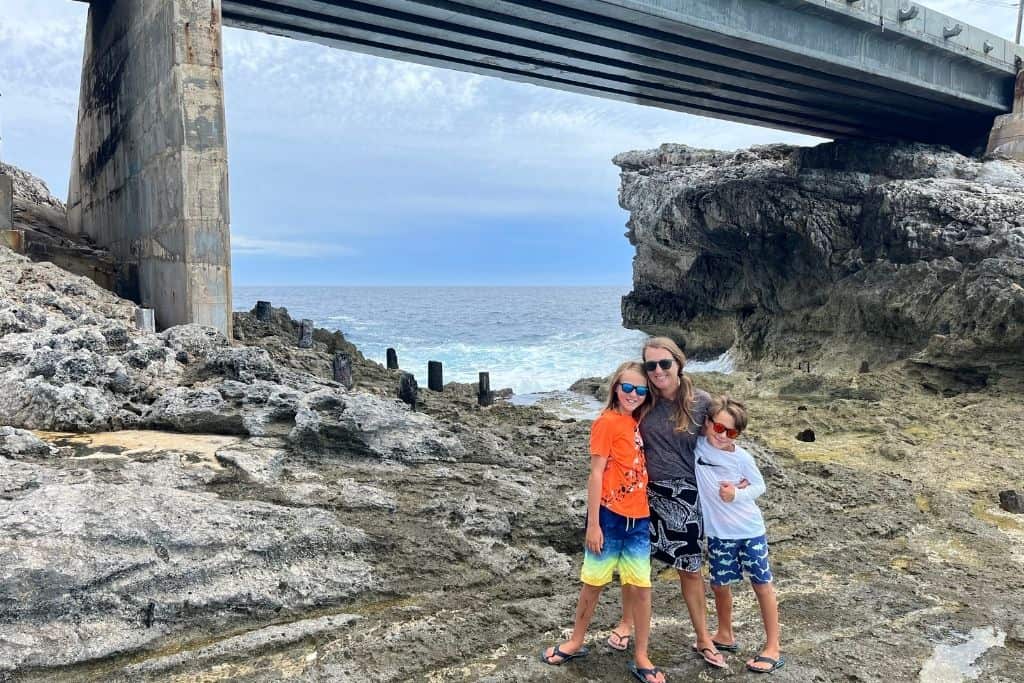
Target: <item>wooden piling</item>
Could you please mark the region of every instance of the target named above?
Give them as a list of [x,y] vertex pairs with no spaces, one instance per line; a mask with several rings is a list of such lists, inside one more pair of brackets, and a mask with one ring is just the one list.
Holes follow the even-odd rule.
[[399,399],[411,406],[414,411],[416,410],[418,395],[418,385],[413,374],[406,372],[402,372],[400,376],[398,395]]
[[490,389],[489,374],[488,372],[479,372],[478,405],[485,407],[493,404],[493,394]]
[[347,354],[343,352],[336,352],[333,361],[332,367],[334,380],[340,383],[350,389],[353,385],[353,381],[351,360]]
[[386,351],[386,369],[399,369],[397,351],[393,348],[388,348]]
[[271,302],[267,301],[257,301],[255,309],[255,315],[256,319],[262,322],[270,322],[271,318]]
[[442,363],[439,361],[428,361],[428,389],[439,392],[443,391],[443,374]]
[[303,319],[300,324],[300,332],[298,344],[299,348],[312,348],[313,344],[313,336],[314,324],[312,320],[308,319]]

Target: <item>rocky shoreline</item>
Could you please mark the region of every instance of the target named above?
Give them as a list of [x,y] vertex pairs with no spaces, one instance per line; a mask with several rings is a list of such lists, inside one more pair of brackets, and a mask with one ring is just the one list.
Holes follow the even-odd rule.
[[636,248],[633,291],[623,299],[624,324],[682,340],[688,353],[700,357],[731,349],[738,362],[793,365],[803,362],[855,371],[864,360],[874,364],[913,358],[921,363],[984,374],[1021,368],[1024,348],[1024,163],[999,159],[979,160],[946,149],[922,145],[892,145],[847,141],[805,148],[776,144],[728,153],[675,145],[621,154],[613,160],[621,169],[620,206],[630,211],[628,238]]
[[[247,313],[236,314],[234,341],[195,325],[152,334],[134,328],[134,307],[86,279],[0,248],[0,571],[0,681],[562,681],[628,681],[627,656],[599,646],[617,617],[617,592],[606,594],[596,615],[593,654],[562,668],[547,667],[536,656],[569,626],[575,600],[582,539],[589,421],[558,418],[537,406],[478,406],[472,386],[449,385],[440,393],[422,389],[416,413],[396,399],[399,375],[367,360],[338,333],[316,331],[312,349],[297,348],[298,324],[279,308],[266,323]],[[696,385],[745,398],[753,416],[745,444],[757,456],[769,488],[763,504],[773,544],[787,666],[773,677],[783,681],[953,680],[978,672],[983,682],[1024,679],[1023,517],[999,509],[999,491],[1023,484],[1024,379],[1012,369],[973,373],[931,362],[871,356],[866,370],[817,358],[806,370],[763,357],[730,374],[695,374]],[[655,580],[653,658],[673,680],[715,680],[746,676],[741,664],[758,646],[757,604],[743,591],[737,592],[736,625],[744,648],[725,671],[709,671],[690,651],[691,634],[671,571]],[[355,383],[351,390],[333,380],[331,361],[339,350],[351,358]],[[977,661],[950,648],[984,639]],[[589,381],[578,388],[598,392],[600,382]]]

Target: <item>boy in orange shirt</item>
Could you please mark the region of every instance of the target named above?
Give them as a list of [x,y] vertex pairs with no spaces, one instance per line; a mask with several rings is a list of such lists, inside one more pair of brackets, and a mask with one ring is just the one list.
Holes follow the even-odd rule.
[[635,625],[635,654],[629,668],[634,676],[645,683],[666,683],[664,673],[652,664],[648,656],[651,609],[649,514],[646,489],[647,477],[642,441],[637,428],[637,418],[650,399],[643,367],[637,362],[626,362],[614,373],[607,407],[592,425],[590,441],[591,465],[588,486],[588,508],[585,555],[581,575],[582,587],[577,607],[573,632],[570,640],[541,652],[541,660],[553,666],[589,654],[584,639],[602,590],[612,579],[617,568],[622,585],[624,608],[632,611]]

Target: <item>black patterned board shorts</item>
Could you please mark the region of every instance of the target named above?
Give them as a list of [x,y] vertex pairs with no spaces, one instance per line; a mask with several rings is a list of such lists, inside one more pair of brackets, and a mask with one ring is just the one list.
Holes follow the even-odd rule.
[[652,557],[678,570],[689,572],[700,572],[703,559],[703,523],[696,484],[684,479],[648,482],[648,498],[650,509],[650,528]]

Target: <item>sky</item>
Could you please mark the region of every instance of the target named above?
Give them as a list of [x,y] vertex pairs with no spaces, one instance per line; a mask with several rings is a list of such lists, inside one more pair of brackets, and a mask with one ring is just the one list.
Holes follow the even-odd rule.
[[[629,285],[633,250],[624,236],[627,213],[617,206],[618,170],[610,161],[616,153],[672,142],[707,148],[732,149],[773,142],[816,144],[815,138],[590,97],[482,76],[374,57],[248,31],[224,29],[224,68],[230,184],[233,285]],[[0,0],[0,117],[3,139],[0,158],[42,177],[56,196],[66,200],[87,5],[69,0]],[[931,0],[923,4],[1012,40],[1016,16],[1012,0]]]

